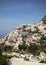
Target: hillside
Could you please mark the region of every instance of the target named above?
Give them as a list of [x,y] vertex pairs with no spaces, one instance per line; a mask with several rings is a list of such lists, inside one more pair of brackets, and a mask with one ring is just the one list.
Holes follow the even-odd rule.
[[[13,48],[14,50],[23,49],[23,48],[19,47],[25,44],[26,46],[35,45],[36,45],[43,48],[44,46],[44,50],[46,54],[46,49],[45,51],[46,47],[46,16],[44,16],[38,23],[34,24],[33,25],[29,24],[26,25],[26,24],[18,26],[18,27],[13,30],[8,34],[6,35],[8,36],[3,37],[5,38],[0,39],[0,44],[4,43],[6,47],[7,46],[13,46]],[[25,49],[27,47],[24,46]]]

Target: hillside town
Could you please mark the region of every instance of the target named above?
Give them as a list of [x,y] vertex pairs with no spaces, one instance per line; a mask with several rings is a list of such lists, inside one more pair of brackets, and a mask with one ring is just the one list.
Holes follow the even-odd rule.
[[[3,44],[5,48],[4,48],[5,50],[3,50],[3,54],[6,54],[11,56],[14,56],[18,58],[24,58],[29,61],[29,60],[33,62],[34,60],[35,62],[37,61],[40,62],[41,60],[45,60],[46,61],[46,16],[43,17],[39,22],[32,25],[31,24],[23,24],[23,25],[21,25],[15,28],[14,30],[13,30],[8,34],[4,38],[0,39],[0,45]],[[8,47],[10,46],[13,47],[11,51]],[[36,56],[35,58],[34,56]],[[10,61],[11,61],[11,58]],[[25,54],[23,55],[23,54]],[[36,47],[35,46],[36,46]],[[7,48],[8,48],[8,49]],[[8,50],[9,49],[9,50]]]

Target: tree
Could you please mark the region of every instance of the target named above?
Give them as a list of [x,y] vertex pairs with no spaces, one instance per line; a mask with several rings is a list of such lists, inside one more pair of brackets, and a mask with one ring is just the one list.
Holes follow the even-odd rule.
[[38,46],[34,44],[32,45],[31,43],[30,46],[28,48],[28,52],[33,54],[33,55],[37,54],[38,48]]
[[7,56],[5,55],[1,55],[0,53],[0,65],[6,65],[7,61]]
[[18,45],[19,50],[24,50],[24,52],[27,48],[27,45],[25,43],[21,44],[23,45],[19,44],[19,47]]
[[0,65],[6,65],[7,60],[7,56],[3,55],[2,54],[3,50],[4,52],[4,46],[5,46],[3,42],[1,45],[0,43]]
[[4,48],[5,46],[3,42],[1,45],[0,43],[0,52],[1,54],[4,50]]
[[43,34],[40,40],[41,48],[42,51],[45,51],[46,47],[46,38]]
[[39,30],[38,27],[35,26],[34,28],[37,30],[35,31],[37,34]]
[[27,48],[26,41],[23,39],[27,36],[23,36],[22,34],[22,36],[23,40],[22,38],[23,43],[21,45],[20,43],[18,47],[19,49],[20,50],[24,50],[24,52]]
[[11,52],[13,48],[13,46],[5,46],[4,49],[5,52]]

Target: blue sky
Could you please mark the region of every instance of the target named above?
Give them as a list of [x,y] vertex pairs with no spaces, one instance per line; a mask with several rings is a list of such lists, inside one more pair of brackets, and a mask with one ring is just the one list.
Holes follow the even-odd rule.
[[17,26],[19,26],[21,24],[31,24],[35,23],[41,19],[46,13],[46,0],[0,0],[0,33],[8,32],[13,29]]

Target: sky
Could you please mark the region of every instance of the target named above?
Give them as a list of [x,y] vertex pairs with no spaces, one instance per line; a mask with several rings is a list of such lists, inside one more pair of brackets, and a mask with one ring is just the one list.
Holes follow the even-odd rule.
[[5,33],[10,31],[15,28],[21,24],[32,24],[38,22],[45,14],[46,16],[46,0],[0,0],[0,33]]

